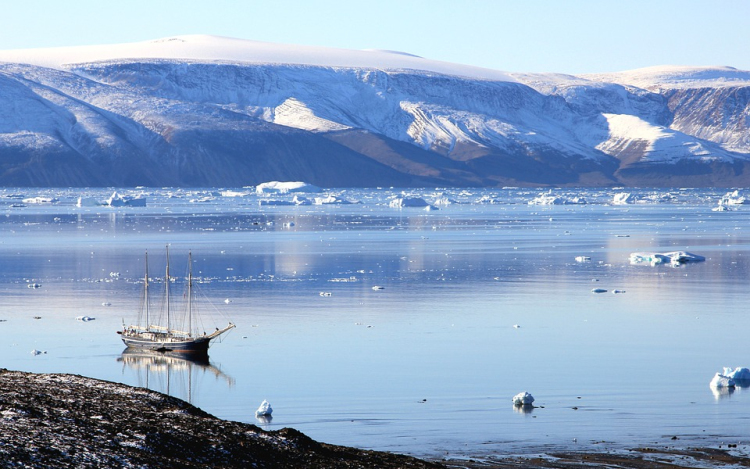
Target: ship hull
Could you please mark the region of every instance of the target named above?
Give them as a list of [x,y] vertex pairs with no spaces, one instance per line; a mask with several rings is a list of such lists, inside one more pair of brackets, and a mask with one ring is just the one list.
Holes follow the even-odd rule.
[[174,338],[152,339],[123,335],[122,339],[124,343],[128,348],[167,352],[194,353],[207,353],[210,343],[210,339],[206,337],[192,338]]

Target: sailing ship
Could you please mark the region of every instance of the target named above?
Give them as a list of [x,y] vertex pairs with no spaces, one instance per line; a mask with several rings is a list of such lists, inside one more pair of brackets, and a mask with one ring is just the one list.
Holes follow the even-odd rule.
[[194,326],[197,322],[193,316],[193,301],[194,291],[192,271],[192,254],[189,252],[186,301],[187,305],[185,318],[187,322],[183,331],[175,327],[176,321],[171,309],[170,292],[171,279],[169,261],[169,251],[168,246],[166,255],[165,298],[165,314],[159,315],[165,317],[164,324],[151,324],[152,320],[149,304],[149,287],[150,283],[148,271],[148,252],[145,256],[145,268],[143,302],[142,314],[140,316],[145,320],[137,325],[123,326],[123,330],[117,331],[128,348],[166,352],[192,353],[207,354],[210,342],[235,327],[230,321],[227,326],[209,333],[200,333],[194,330]]

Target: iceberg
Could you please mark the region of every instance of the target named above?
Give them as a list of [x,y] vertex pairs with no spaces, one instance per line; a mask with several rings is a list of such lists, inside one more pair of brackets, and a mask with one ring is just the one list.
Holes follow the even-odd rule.
[[255,413],[256,417],[262,417],[260,416],[269,417],[272,415],[273,410],[270,404],[267,400],[263,400],[263,401]]
[[632,204],[638,202],[638,197],[630,193],[626,193],[622,192],[624,193],[619,193],[615,194],[612,203],[614,205],[623,205]]
[[321,192],[321,188],[305,182],[286,182],[273,181],[269,182],[263,183],[256,186],[256,195],[273,194],[282,194],[294,192],[315,193]]
[[401,197],[393,199],[388,203],[391,208],[422,208],[433,207],[421,197]]
[[631,253],[629,259],[632,265],[647,265],[655,266],[663,263],[667,263],[673,266],[688,263],[705,261],[705,257],[684,251],[676,251],[672,252],[661,253],[651,252],[641,252]]
[[716,374],[710,383],[710,387],[715,388],[731,388],[735,387],[735,381],[731,378],[721,374],[722,373],[716,373]]
[[347,204],[351,204],[353,202],[331,195],[326,196],[328,197],[318,197],[314,198],[314,205],[320,205],[339,204],[343,205]]
[[514,406],[532,406],[535,399],[530,393],[526,392],[521,392],[513,397],[512,400]]
[[554,196],[550,194],[541,194],[527,203],[530,205],[580,205],[587,204],[586,199],[582,197],[567,198],[559,196]]
[[750,369],[743,367],[738,367],[734,369],[730,367],[724,367],[722,375],[736,382],[745,382],[750,383]]
[[118,194],[115,190],[110,198],[103,204],[111,207],[146,207],[146,198],[141,196],[135,197],[129,196],[125,196]]
[[93,207],[102,205],[100,202],[95,199],[91,197],[78,197],[76,206],[79,207]]

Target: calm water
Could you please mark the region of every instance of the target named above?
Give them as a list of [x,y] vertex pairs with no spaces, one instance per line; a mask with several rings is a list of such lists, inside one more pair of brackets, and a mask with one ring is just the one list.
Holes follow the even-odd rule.
[[[75,207],[76,192],[7,190],[0,197],[0,301],[1,367],[28,371],[74,373],[156,389],[187,400],[218,417],[258,424],[268,430],[290,426],[324,442],[428,456],[536,451],[566,446],[658,444],[714,444],[750,439],[750,388],[716,396],[707,384],[723,366],[750,366],[749,316],[750,207],[719,213],[710,211],[724,191],[673,191],[671,198],[644,190],[639,193],[648,203],[623,206],[608,205],[616,191],[574,191],[591,203],[584,205],[539,206],[526,204],[539,193],[526,190],[480,191],[440,190],[416,191],[429,202],[443,193],[455,202],[435,211],[387,207],[394,190],[340,191],[336,194],[359,205],[259,206],[257,196],[221,197],[219,190],[147,190],[147,208]],[[148,249],[152,277],[162,276],[165,244],[171,244],[172,272],[184,273],[188,249],[192,251],[202,291],[217,308],[207,308],[206,328],[233,320],[238,328],[210,349],[210,363],[193,363],[168,357],[127,354],[115,331],[135,317],[139,302],[144,252]],[[705,262],[678,267],[629,265],[630,252],[686,250],[707,257]],[[524,414],[513,409],[510,398],[523,390],[532,393],[538,407]],[[265,398],[275,409],[271,422],[258,422],[253,412]],[[22,204],[19,199],[39,195],[59,198],[55,204]],[[85,194],[104,201],[107,191],[89,191]],[[590,256],[591,262],[576,263],[575,256]],[[75,321],[81,315],[96,317],[92,322]],[[593,287],[607,289],[608,293],[592,294]],[[290,202],[291,194],[271,198]]]

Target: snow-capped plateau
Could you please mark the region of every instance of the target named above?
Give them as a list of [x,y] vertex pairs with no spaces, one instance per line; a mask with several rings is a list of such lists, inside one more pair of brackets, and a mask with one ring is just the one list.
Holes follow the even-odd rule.
[[750,182],[750,103],[750,73],[727,67],[655,67],[627,72],[583,76],[512,73],[436,61],[394,51],[359,51],[273,44],[212,36],[182,36],[131,44],[0,51],[0,184],[24,186],[244,186],[271,180],[304,180],[322,187],[410,186],[668,186],[739,186]]

